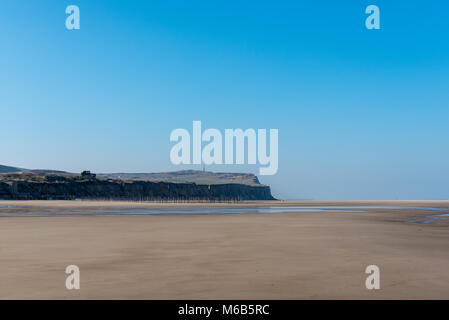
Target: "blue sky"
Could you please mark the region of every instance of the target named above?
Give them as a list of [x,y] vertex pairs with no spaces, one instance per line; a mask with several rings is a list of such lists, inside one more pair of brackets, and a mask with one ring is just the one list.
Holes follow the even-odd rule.
[[[97,172],[156,172],[199,167],[171,165],[169,133],[176,128],[191,129],[193,120],[201,120],[204,128],[279,128],[279,169],[277,175],[260,177],[261,182],[271,184],[274,195],[282,198],[347,199],[449,199],[449,125],[449,25],[447,21],[449,5],[446,1],[106,1],[34,1],[14,0],[0,3],[0,139],[1,143],[0,164],[32,168],[51,168],[78,172],[87,169]],[[81,30],[68,31],[65,27],[65,7],[71,4],[79,5],[81,13]],[[380,7],[381,30],[366,30],[365,25],[365,7],[372,3]],[[259,166],[212,166],[207,169],[218,171],[258,172]]]

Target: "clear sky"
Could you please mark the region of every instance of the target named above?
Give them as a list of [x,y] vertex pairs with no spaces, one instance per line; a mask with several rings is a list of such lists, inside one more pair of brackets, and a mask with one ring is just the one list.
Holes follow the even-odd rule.
[[[9,0],[0,2],[0,164],[31,168],[51,168],[77,172],[87,169],[97,172],[151,172],[198,168],[194,166],[174,166],[169,161],[170,132],[178,127],[192,130],[192,120],[201,120],[204,128],[279,128],[279,169],[277,175],[260,177],[261,182],[270,184],[274,195],[285,199],[449,199],[449,1],[365,1],[127,1],[57,0],[51,1]],[[366,30],[365,25],[365,7],[371,3],[380,7],[381,30]],[[66,5],[78,4],[81,15],[81,30],[65,29]],[[212,166],[208,169],[218,171],[258,172],[259,166]]]

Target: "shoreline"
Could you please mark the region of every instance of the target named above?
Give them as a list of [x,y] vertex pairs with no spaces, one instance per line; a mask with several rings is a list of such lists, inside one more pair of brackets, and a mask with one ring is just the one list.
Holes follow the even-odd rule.
[[296,206],[358,206],[362,205],[371,206],[385,206],[422,207],[449,208],[449,200],[261,200],[233,202],[205,202],[171,202],[143,201],[103,200],[0,200],[0,206],[4,205],[37,206],[59,207],[68,206],[96,207],[101,206],[120,206],[124,207],[128,206],[149,207],[167,207],[188,206],[199,207],[204,206],[208,207],[219,206],[227,206],[231,207],[240,206]]

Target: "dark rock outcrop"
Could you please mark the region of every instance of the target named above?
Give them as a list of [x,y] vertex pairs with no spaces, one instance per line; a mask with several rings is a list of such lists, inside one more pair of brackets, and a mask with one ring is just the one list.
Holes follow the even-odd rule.
[[86,199],[142,200],[207,200],[216,201],[239,200],[273,200],[269,186],[261,185],[229,184],[214,184],[208,185],[204,184],[139,181],[129,181],[110,179],[97,179],[93,176],[75,176],[23,174],[0,175],[0,199],[59,200]]

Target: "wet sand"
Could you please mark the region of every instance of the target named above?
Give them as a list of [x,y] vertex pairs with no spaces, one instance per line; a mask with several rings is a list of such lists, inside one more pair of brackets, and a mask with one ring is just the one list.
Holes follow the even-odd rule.
[[[373,208],[361,213],[348,209],[343,213],[306,213],[192,215],[53,217],[0,217],[0,299],[264,299],[449,299],[449,217],[429,218],[443,212],[402,208],[396,209]],[[157,205],[152,203],[70,201],[0,201],[0,213],[23,212],[28,211],[78,213],[131,210]],[[177,206],[362,206],[385,206],[446,208],[449,213],[449,201],[372,201],[366,202],[303,201],[299,202],[253,202],[234,204],[178,204]],[[81,289],[68,291],[65,287],[65,267],[72,264],[78,265],[81,271]],[[372,264],[379,266],[381,290],[370,290],[365,289],[365,267]]]

